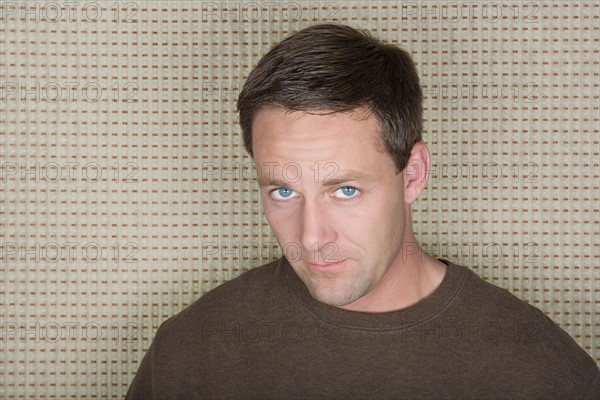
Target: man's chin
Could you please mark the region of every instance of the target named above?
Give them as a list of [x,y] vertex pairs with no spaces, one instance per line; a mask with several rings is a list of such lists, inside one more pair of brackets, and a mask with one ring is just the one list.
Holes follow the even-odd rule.
[[301,262],[293,266],[297,274],[307,288],[312,297],[320,302],[331,306],[342,307],[351,304],[362,297],[369,292],[371,288],[367,282],[357,282],[348,277],[345,271],[347,260],[340,265],[334,267],[332,271],[325,271],[315,270],[309,263]]
[[327,305],[337,307],[341,307],[346,306],[354,302],[363,296],[352,291],[337,290],[330,288],[317,288],[308,286],[308,288],[311,295],[318,301]]

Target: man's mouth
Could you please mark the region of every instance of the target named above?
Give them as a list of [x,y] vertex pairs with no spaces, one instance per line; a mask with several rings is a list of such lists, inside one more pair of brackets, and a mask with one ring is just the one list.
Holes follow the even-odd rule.
[[345,264],[346,259],[341,261],[333,262],[325,262],[319,263],[307,262],[311,270],[320,271],[332,272],[341,269]]

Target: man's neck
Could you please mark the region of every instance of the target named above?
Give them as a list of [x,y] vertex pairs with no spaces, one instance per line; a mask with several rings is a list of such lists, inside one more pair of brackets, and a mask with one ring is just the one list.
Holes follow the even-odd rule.
[[439,286],[443,280],[448,266],[430,256],[418,248],[418,252],[407,257],[404,262],[392,265],[380,282],[366,295],[352,303],[338,308],[351,311],[377,313],[396,311],[410,307],[431,295]]

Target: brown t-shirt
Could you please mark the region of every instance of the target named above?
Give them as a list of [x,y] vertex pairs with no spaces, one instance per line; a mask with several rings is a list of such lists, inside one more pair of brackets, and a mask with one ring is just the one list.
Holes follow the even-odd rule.
[[129,389],[127,399],[205,399],[216,398],[271,399],[600,399],[600,371],[595,361],[579,347],[571,337],[538,309],[520,300],[505,290],[488,283],[466,268],[444,261],[448,266],[446,275],[435,292],[415,305],[403,310],[385,313],[359,313],[328,306],[314,299],[286,260],[282,259],[254,269],[213,290],[161,325]]

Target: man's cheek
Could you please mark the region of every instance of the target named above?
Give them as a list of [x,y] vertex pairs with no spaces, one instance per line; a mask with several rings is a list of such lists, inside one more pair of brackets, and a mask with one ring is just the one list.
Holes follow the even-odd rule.
[[285,219],[277,218],[277,216],[270,214],[271,215],[266,215],[267,221],[276,238],[282,246],[286,243],[292,238],[293,234],[293,228]]

